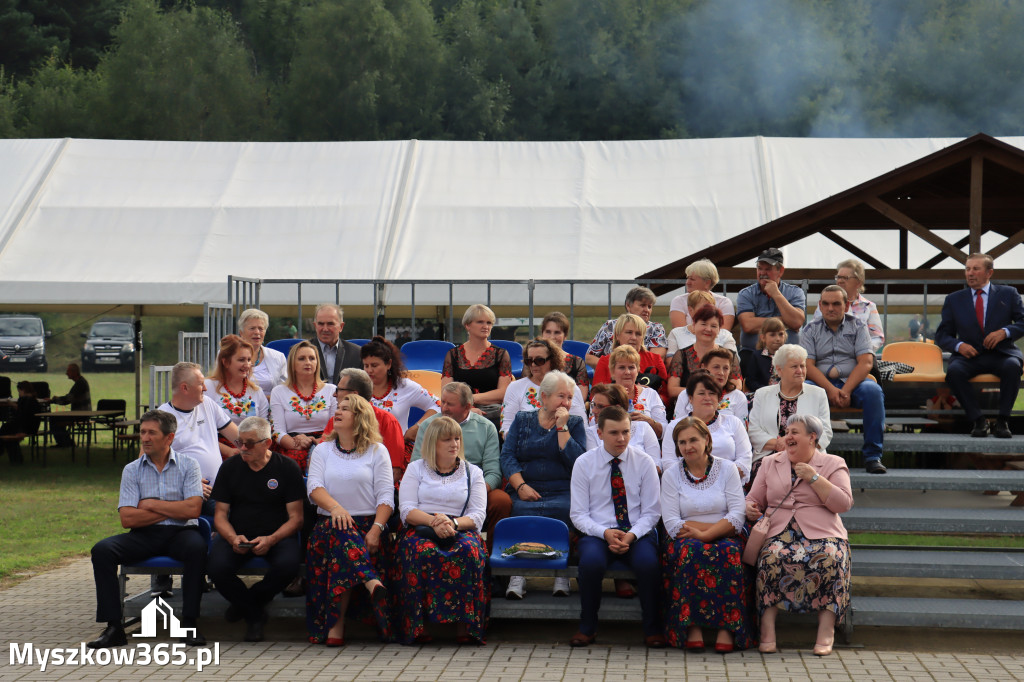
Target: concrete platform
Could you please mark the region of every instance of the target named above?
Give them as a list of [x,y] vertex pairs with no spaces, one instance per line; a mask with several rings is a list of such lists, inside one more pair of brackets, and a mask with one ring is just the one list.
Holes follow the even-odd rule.
[[869,474],[863,471],[851,471],[851,484],[854,489],[895,490],[953,490],[957,491],[1024,490],[1024,471],[980,470],[894,469],[890,469],[886,475]]
[[956,509],[925,507],[893,508],[876,507],[855,507],[841,516],[848,531],[923,532],[941,533],[1003,534],[1024,535],[1024,508],[996,509]]
[[[1024,436],[1016,435],[1008,439],[1002,439],[993,437],[981,438],[973,438],[969,435],[947,434],[885,433],[883,447],[885,452],[956,453],[1002,453],[1015,454],[1024,453]],[[863,444],[863,433],[837,433],[828,446],[829,453],[850,452],[861,452]]]

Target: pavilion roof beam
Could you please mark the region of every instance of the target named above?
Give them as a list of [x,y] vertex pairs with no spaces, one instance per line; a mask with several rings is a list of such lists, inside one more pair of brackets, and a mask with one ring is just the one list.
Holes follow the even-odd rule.
[[[917,269],[929,269],[933,268],[941,262],[948,256],[944,253],[937,254],[939,255],[934,256],[921,264]],[[954,245],[961,249],[969,243],[969,236],[966,236],[957,241]]]
[[989,250],[988,253],[993,259],[1002,255],[1020,243],[1024,242],[1024,230],[1018,230],[1017,232],[995,247]]
[[867,263],[873,268],[878,269],[890,269],[887,265],[862,249],[840,236],[830,229],[823,229],[821,234]]
[[925,227],[886,202],[877,197],[867,197],[866,203],[883,215],[916,235],[923,240],[931,244],[952,258],[962,263],[966,263],[966,254],[961,250],[935,234]]

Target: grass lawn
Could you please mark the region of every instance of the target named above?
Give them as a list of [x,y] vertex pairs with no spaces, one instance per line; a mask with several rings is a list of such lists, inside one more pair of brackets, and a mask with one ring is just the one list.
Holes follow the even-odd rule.
[[975,536],[967,535],[956,536],[924,534],[873,533],[863,532],[859,533],[849,533],[849,542],[853,545],[900,545],[946,547],[961,547],[1024,548],[1024,538],[1013,536],[979,535]]
[[55,564],[66,558],[86,555],[93,544],[102,538],[122,531],[116,512],[121,470],[125,462],[111,462],[111,449],[92,448],[92,466],[86,467],[82,455],[72,464],[69,450],[50,450],[46,469],[30,461],[25,447],[26,465],[12,468],[6,457],[0,458],[0,537],[0,584],[6,584],[20,573],[39,570]]

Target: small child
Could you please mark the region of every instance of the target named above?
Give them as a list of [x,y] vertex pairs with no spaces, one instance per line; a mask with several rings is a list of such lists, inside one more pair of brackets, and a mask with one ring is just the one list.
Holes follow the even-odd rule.
[[777,349],[787,342],[787,331],[781,319],[776,317],[766,319],[760,331],[757,351],[748,355],[742,369],[742,373],[746,381],[746,392],[751,395],[760,387],[777,384],[779,379],[774,370],[772,358]]

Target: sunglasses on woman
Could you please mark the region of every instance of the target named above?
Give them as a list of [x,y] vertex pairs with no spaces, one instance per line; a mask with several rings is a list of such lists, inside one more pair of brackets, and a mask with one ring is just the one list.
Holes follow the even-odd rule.
[[524,359],[524,365],[529,366],[531,365],[536,366],[540,366],[550,361],[550,357],[546,357],[542,358],[537,357],[531,358],[528,357]]

